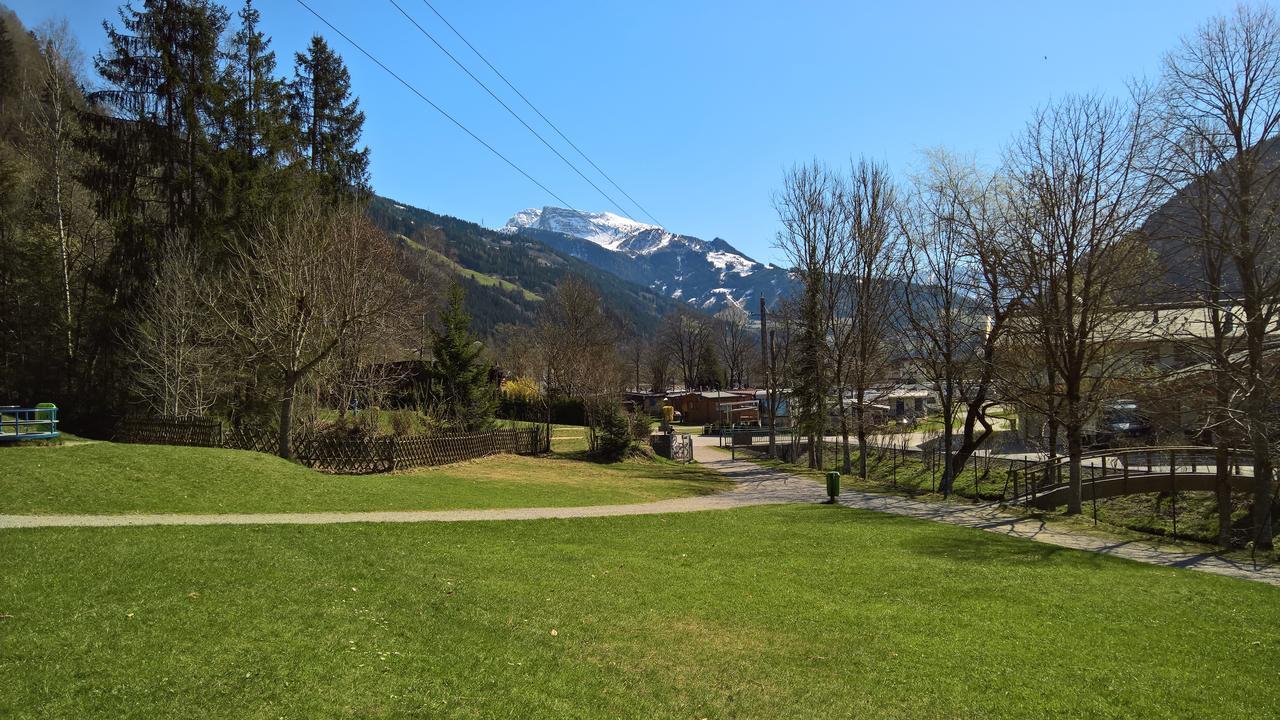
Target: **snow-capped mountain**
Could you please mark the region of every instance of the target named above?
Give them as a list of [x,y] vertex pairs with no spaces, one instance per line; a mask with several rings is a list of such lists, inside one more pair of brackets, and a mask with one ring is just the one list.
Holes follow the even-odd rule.
[[771,264],[763,264],[747,256],[719,237],[708,242],[695,237],[673,233],[659,226],[642,223],[610,213],[591,213],[553,207],[527,209],[516,213],[500,231],[532,237],[568,254],[667,296],[708,312],[716,312],[731,304],[750,310],[762,293],[771,305],[780,297],[791,292],[792,282],[784,270]]

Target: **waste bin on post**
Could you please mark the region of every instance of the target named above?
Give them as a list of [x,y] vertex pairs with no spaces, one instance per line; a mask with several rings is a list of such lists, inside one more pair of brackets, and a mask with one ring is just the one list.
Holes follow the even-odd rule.
[[840,493],[840,473],[836,471],[830,471],[826,473],[826,488],[829,499],[828,503],[835,504],[836,498]]

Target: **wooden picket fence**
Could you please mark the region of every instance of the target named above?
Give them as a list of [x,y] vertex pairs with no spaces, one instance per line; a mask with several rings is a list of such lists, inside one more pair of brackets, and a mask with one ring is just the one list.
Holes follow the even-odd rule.
[[116,438],[125,442],[148,444],[157,444],[208,447],[221,447],[223,442],[222,425],[218,420],[200,417],[134,417],[124,417],[117,427]]
[[[501,453],[531,455],[549,451],[549,444],[541,426],[527,429],[433,436],[368,437],[325,435],[308,432],[296,432],[292,438],[292,450],[296,461],[314,469],[343,474],[360,474],[386,472],[413,467],[444,465]],[[117,428],[116,439],[120,442],[180,445],[248,450],[274,454],[278,440],[275,432],[268,428],[241,428],[224,429],[219,421],[207,418],[153,417],[132,417],[123,419]]]

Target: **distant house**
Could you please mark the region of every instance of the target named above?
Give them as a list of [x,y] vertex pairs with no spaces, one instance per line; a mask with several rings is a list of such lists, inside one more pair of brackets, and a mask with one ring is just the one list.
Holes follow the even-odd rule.
[[664,404],[668,404],[673,393],[638,391],[627,391],[624,397],[624,401],[633,411],[647,414],[653,417],[661,417],[661,408]]
[[709,391],[685,393],[672,398],[672,404],[682,415],[683,423],[694,424],[728,423],[741,425],[746,424],[758,424],[760,419],[759,409],[755,390],[740,390],[738,391]]
[[[790,409],[790,403],[791,389],[780,389],[777,391],[776,406],[774,414],[777,427],[789,427],[792,421]],[[757,390],[754,394],[758,406],[758,410],[762,423],[766,423],[769,415],[767,390]]]

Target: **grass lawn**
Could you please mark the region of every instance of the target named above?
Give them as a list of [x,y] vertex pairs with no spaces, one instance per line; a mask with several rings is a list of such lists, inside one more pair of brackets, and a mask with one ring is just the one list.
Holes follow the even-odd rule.
[[150,445],[93,443],[58,447],[0,448],[0,514],[90,513],[179,513],[413,510],[587,505],[638,502],[719,491],[727,487],[720,475],[695,465],[680,465],[664,461],[601,464],[562,457],[499,456],[437,468],[424,468],[385,475],[343,476],[319,473],[266,454],[244,451]]
[[[936,487],[942,473],[941,463],[933,470],[924,463],[919,453],[891,455],[890,450],[872,450],[868,455],[868,477],[865,481],[858,476],[859,451],[854,446],[851,450],[852,473],[842,475],[842,486],[874,492],[882,492],[934,499],[941,499]],[[964,498],[999,499],[1004,488],[1008,461],[974,456],[954,482],[953,493]],[[761,459],[759,463],[821,480],[822,473],[810,470],[803,466]],[[824,461],[826,470],[842,470],[842,456],[838,443],[828,443]]]
[[502,718],[1028,718],[1032,717],[1255,718],[1271,716],[1280,702],[1280,588],[1126,561],[951,526],[815,504],[663,516],[499,523],[9,530],[0,539],[0,717],[225,718],[395,717]]

